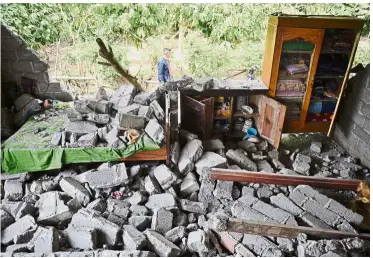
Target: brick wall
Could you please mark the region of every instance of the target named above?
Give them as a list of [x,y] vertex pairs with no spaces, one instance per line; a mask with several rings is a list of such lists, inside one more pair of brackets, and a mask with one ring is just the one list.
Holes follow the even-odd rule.
[[27,47],[26,43],[20,36],[13,32],[5,25],[1,23],[1,59],[2,99],[8,104],[3,106],[8,106],[12,105],[15,99],[22,93],[21,86],[21,78],[22,76],[37,80],[37,88],[36,97],[41,99],[52,98],[63,101],[73,101],[72,96],[67,92],[63,91],[58,83],[50,83],[48,72],[49,65],[45,61],[41,60],[35,51]]
[[360,158],[363,165],[370,167],[370,156],[369,158],[370,150],[370,65],[367,65],[364,70],[361,71],[349,80],[345,96],[342,101],[340,109],[338,113],[337,121],[334,133],[333,138],[353,156]]

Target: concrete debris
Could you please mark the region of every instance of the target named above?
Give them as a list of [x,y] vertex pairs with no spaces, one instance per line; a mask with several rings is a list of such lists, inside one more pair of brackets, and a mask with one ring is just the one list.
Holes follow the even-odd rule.
[[[29,250],[26,243],[24,244],[16,244],[7,246],[6,251],[6,253],[12,254],[15,253],[28,252]],[[0,256],[4,257],[3,255]],[[10,254],[9,256],[11,256]]]
[[178,256],[180,252],[180,248],[174,244],[162,235],[155,231],[151,230],[146,230],[145,234],[149,242],[148,245],[149,249],[158,255],[162,257],[174,257]]
[[23,195],[23,186],[22,182],[14,180],[6,180],[4,186],[4,198],[10,201],[18,201],[22,199]]
[[96,132],[98,128],[94,122],[86,121],[74,121],[76,122],[71,122],[67,124],[65,128],[65,132],[72,133],[83,134],[87,134]]
[[150,216],[133,216],[128,219],[128,223],[133,226],[140,231],[143,231],[150,227],[152,219],[152,217]]
[[312,227],[317,228],[332,229],[332,227],[331,227],[327,224],[321,220],[315,217],[306,211],[301,214],[300,215],[299,217],[303,222]]
[[[144,204],[147,200],[148,199],[147,194],[147,192],[143,191],[135,191],[137,192],[133,192],[132,196],[128,199],[129,202],[132,206],[140,204]],[[145,209],[147,208],[145,207],[144,207]]]
[[73,199],[69,200],[66,204],[72,213],[75,213],[82,208],[82,206],[80,202],[75,198],[71,198]]
[[150,106],[155,116],[160,122],[164,121],[165,116],[164,111],[160,105],[159,104],[157,100],[155,100],[150,103]]
[[266,238],[258,235],[244,234],[243,241],[242,239],[242,244],[244,245],[257,256],[272,257],[281,257],[283,256],[283,252],[278,248],[278,246]]
[[180,185],[180,192],[182,196],[187,196],[191,194],[200,190],[200,188],[194,173],[190,172],[184,177],[184,178]]
[[230,159],[236,164],[243,169],[250,171],[257,171],[257,165],[252,161],[239,149],[233,150],[231,149],[227,151],[226,156]]
[[233,181],[222,181],[218,180],[214,192],[213,190],[213,195],[214,195],[216,199],[220,199],[224,198],[225,199],[232,200]]
[[123,228],[123,242],[125,245],[125,249],[128,250],[140,250],[146,246],[147,244],[147,239],[143,233],[137,230],[134,226],[130,225],[124,225]]
[[129,207],[130,207],[130,203],[128,201],[122,200],[112,199],[108,199],[107,202],[107,211],[121,218],[126,219],[128,218],[130,212]]
[[195,139],[188,142],[181,151],[181,152],[178,164],[178,168],[181,174],[185,174],[193,170],[195,162],[200,159],[203,153],[203,148],[202,143],[199,139]]
[[261,160],[256,163],[257,165],[257,170],[261,172],[272,173],[274,173],[274,170],[270,164],[265,160]]
[[203,141],[203,147],[204,151],[217,151],[225,148],[225,147],[221,140],[217,139],[213,139],[211,140],[207,140]]
[[133,98],[136,92],[136,88],[132,85],[125,85],[123,86],[122,86],[117,90],[113,93],[109,101],[112,103],[113,103],[113,108],[117,110],[119,110],[133,103]]
[[320,142],[312,142],[310,148],[310,150],[317,153],[321,153],[322,149],[322,143]]
[[5,229],[6,228],[13,223],[14,223],[14,218],[7,212],[3,209],[1,207],[0,211],[1,221],[1,229]]
[[197,173],[202,176],[205,177],[210,168],[226,168],[227,166],[227,160],[219,155],[213,152],[205,152],[195,164],[195,168]]
[[48,228],[38,227],[33,237],[29,243],[27,244],[28,248],[36,253],[40,253],[49,254],[51,253],[59,250],[59,236],[57,230],[54,228]]
[[197,135],[187,131],[188,130],[180,129],[179,132],[180,137],[181,137],[188,141],[191,141],[195,139],[198,139],[198,136]]
[[149,194],[149,195],[158,194],[162,193],[162,189],[157,180],[152,176],[148,175],[147,177],[146,175],[144,182],[144,186],[146,190]]
[[256,193],[258,197],[259,198],[263,200],[264,198],[264,200],[268,200],[273,194],[273,193],[271,189],[268,185],[265,185],[261,186],[261,187],[257,189]]
[[165,136],[163,127],[158,123],[157,119],[151,119],[148,123],[146,127],[145,126],[145,131],[151,139],[157,143],[161,143],[164,140]]
[[173,213],[163,208],[161,208],[156,210],[155,210],[152,218],[151,229],[160,233],[163,235],[168,231],[171,230],[173,221]]
[[123,113],[118,113],[117,116],[118,121],[118,125],[120,129],[137,129],[139,130],[144,128],[145,126],[145,119],[136,115],[127,114]]
[[324,207],[328,209],[337,214],[345,219],[349,222],[357,226],[359,226],[363,219],[363,216],[359,215],[361,214],[356,213],[349,209],[332,199],[329,199],[329,200],[325,205]]
[[204,231],[199,229],[198,230],[191,232],[188,234],[188,238],[187,245],[190,251],[198,253],[200,257],[201,256],[204,257],[208,255],[209,247],[209,241],[208,237]]
[[249,153],[254,153],[258,151],[255,144],[251,142],[247,141],[240,141],[236,143],[238,148],[240,148],[244,150]]
[[89,209],[95,210],[101,213],[105,211],[107,207],[106,202],[99,198],[96,199],[90,203],[88,204],[86,208]]
[[140,92],[134,97],[133,102],[141,105],[148,105],[148,98],[150,94],[149,92]]
[[191,212],[201,214],[206,214],[207,212],[207,205],[201,202],[193,202],[186,199],[181,199],[179,200],[180,204],[180,209],[187,212]]
[[39,215],[37,221],[40,223],[47,225],[56,225],[59,223],[68,221],[72,217],[72,213],[67,206],[63,202],[61,193],[56,191],[47,192],[42,194],[36,204],[39,208]]
[[147,202],[146,202],[145,206],[149,209],[155,210],[161,208],[170,208],[176,206],[176,203],[174,198],[171,194],[167,193],[161,193],[163,194],[158,194],[150,195]]
[[188,223],[188,216],[183,212],[178,209],[174,212],[173,221],[173,225],[174,227],[181,226],[186,226]]
[[288,198],[283,194],[281,193],[277,194],[279,195],[271,196],[270,199],[271,204],[288,212],[295,216],[298,216],[304,211],[296,205]]
[[242,257],[256,257],[251,251],[242,244],[240,243],[238,243],[235,247],[235,249],[234,249],[236,253]]
[[171,143],[170,152],[170,158],[171,162],[175,165],[177,165],[179,160],[180,154],[180,143],[177,141]]
[[1,243],[4,245],[8,245],[12,243],[13,243],[17,244],[22,242],[15,240],[21,237],[28,232],[31,232],[31,237],[32,237],[35,231],[38,226],[35,222],[34,218],[30,215],[27,215],[5,228],[1,230]]
[[217,181],[205,179],[203,181],[202,179],[201,185],[198,196],[198,201],[201,202],[206,203],[204,204],[212,203],[213,199],[214,199],[213,192],[215,188],[216,182]]
[[59,184],[61,188],[65,193],[79,201],[80,205],[86,206],[90,201],[90,194],[84,186],[83,186],[76,180],[70,177],[65,177],[60,180]]
[[175,182],[177,178],[175,174],[165,165],[162,164],[154,169],[153,174],[154,172],[154,176],[157,180],[162,188],[165,190],[171,187],[171,185]]

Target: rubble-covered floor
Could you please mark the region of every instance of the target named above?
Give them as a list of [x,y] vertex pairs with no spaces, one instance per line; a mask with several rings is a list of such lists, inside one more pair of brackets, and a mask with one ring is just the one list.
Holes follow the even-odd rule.
[[345,207],[356,193],[351,191],[316,190],[308,186],[296,187],[208,180],[206,175],[211,167],[238,169],[242,168],[263,173],[274,173],[329,177],[351,178],[368,173],[356,160],[348,156],[330,140],[325,140],[322,135],[284,135],[279,151],[274,150],[264,141],[257,144],[246,142],[223,142],[216,140],[202,142],[194,135],[183,131],[180,135],[187,140],[187,144],[181,147],[180,155],[172,159],[178,161],[169,167],[158,162],[126,163],[110,163],[68,166],[60,171],[22,174],[2,177],[1,232],[2,256],[200,256],[369,256],[369,241],[356,238],[337,240],[313,240],[302,234],[293,239],[217,231],[221,219],[234,218],[290,225],[301,225],[356,232],[363,217]]

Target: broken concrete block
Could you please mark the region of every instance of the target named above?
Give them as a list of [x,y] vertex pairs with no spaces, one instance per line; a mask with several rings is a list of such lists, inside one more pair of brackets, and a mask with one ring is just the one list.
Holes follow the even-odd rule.
[[107,207],[106,202],[99,198],[97,198],[97,199],[88,204],[86,208],[89,209],[95,210],[101,213],[105,211]]
[[146,191],[150,194],[148,195],[158,194],[162,193],[162,191],[161,187],[156,179],[149,175],[145,177],[144,184]]
[[155,210],[152,218],[151,229],[156,231],[162,234],[163,235],[172,228],[173,218],[173,213],[169,211],[164,209],[165,208],[161,208],[156,210]]
[[120,232],[120,227],[117,225],[100,216],[99,212],[92,210],[82,209],[77,212],[79,213],[74,214],[68,228],[82,228],[83,230],[94,229],[97,231],[97,237],[98,243],[102,245],[102,244],[115,245],[117,241],[119,230]]
[[270,173],[274,173],[274,171],[271,165],[265,160],[261,160],[256,162],[258,171],[263,172]]
[[302,154],[298,154],[295,159],[295,161],[304,162],[310,164],[312,161],[312,159],[308,156]]
[[47,192],[41,195],[39,200],[38,200],[37,204],[39,208],[39,215],[37,221],[43,224],[48,225],[54,225],[71,219],[72,214],[68,207],[64,203],[61,196],[60,192],[53,191],[51,192]]
[[39,253],[50,254],[54,252],[59,250],[59,237],[58,233],[56,229],[52,227],[50,228],[44,228],[39,226],[30,242],[27,244],[29,249],[34,251],[35,253]]
[[158,120],[159,121],[164,121],[164,115],[165,117],[164,111],[160,105],[157,100],[153,100],[150,104],[150,106],[154,114]]
[[91,113],[87,115],[86,120],[89,121],[94,122],[94,123],[103,125],[107,124],[110,120],[110,115],[108,114],[101,114],[95,113]]
[[130,212],[129,210],[130,204],[129,202],[122,200],[112,199],[108,199],[107,202],[107,210],[113,214],[120,217],[124,219],[127,219]]
[[166,165],[162,164],[154,169],[153,174],[154,172],[154,176],[157,180],[162,188],[165,190],[171,187],[171,185],[175,182],[177,178],[176,176]]
[[178,161],[179,161],[180,153],[180,145],[178,141],[176,141],[171,143],[170,152],[170,159],[172,163],[172,164],[177,165]]
[[286,221],[288,218],[292,216],[291,214],[283,210],[278,208],[274,208],[274,207],[266,203],[259,200],[260,201],[258,201],[252,205],[252,208],[267,216],[272,219],[277,221],[281,223]]
[[151,251],[162,257],[178,256],[180,252],[180,248],[178,247],[166,238],[160,234],[152,230],[146,230],[145,234],[149,242],[148,246]]
[[207,205],[201,202],[193,202],[186,199],[180,199],[180,209],[184,211],[196,213],[201,214],[206,214],[207,212]]
[[256,221],[260,222],[267,221],[269,218],[263,214],[247,206],[242,203],[238,202],[234,202],[233,206],[231,208],[232,215],[240,219],[248,220],[252,221]]
[[305,211],[298,217],[303,221],[303,222],[312,227],[317,228],[332,229],[332,227],[331,227],[327,224],[321,220],[315,217],[309,213]]
[[17,201],[22,199],[24,193],[23,192],[23,186],[22,182],[14,180],[6,180],[4,186],[4,198],[11,201]]
[[113,127],[109,132],[104,135],[104,139],[105,139],[107,143],[111,144],[115,143],[118,139],[118,129],[115,127]]
[[119,113],[128,114],[137,115],[138,113],[139,108],[140,110],[140,105],[135,103],[130,105],[129,105],[120,109],[121,110],[118,110]]
[[341,224],[337,225],[337,228],[342,231],[345,231],[357,234],[359,233],[353,228],[355,227],[352,227],[350,223],[349,223],[345,220],[343,220],[343,222]]
[[60,132],[56,132],[52,137],[51,143],[52,145],[57,146],[60,144],[62,136],[62,133]]
[[72,198],[76,198],[79,202],[81,205],[85,206],[89,203],[90,199],[90,193],[76,180],[70,177],[65,177],[60,180],[59,184],[62,190]]
[[[7,251],[5,252],[10,254],[9,257],[13,256],[11,254],[17,253],[28,252],[29,250],[26,243],[23,244],[16,244],[7,246],[6,250]],[[1,257],[6,257],[2,254],[4,253],[1,253]]]
[[188,218],[186,214],[178,209],[174,212],[173,221],[173,225],[174,227],[181,226],[186,226],[188,223]]
[[147,198],[148,200],[146,193],[147,195],[147,192],[141,191],[136,191],[135,193],[134,191],[132,195],[128,200],[131,204],[132,205],[142,204],[147,201]]
[[1,236],[1,243],[4,245],[8,245],[12,243],[12,242],[16,243],[16,242],[20,243],[19,241],[15,241],[15,240],[23,235],[28,232],[32,232],[32,236],[35,229],[36,231],[37,225],[34,219],[31,215],[26,215],[4,229],[2,227]]
[[214,198],[213,193],[213,192],[215,188],[216,181],[212,180],[205,179],[203,180],[202,180],[200,188],[198,195],[198,201],[207,204],[212,202]]
[[204,151],[215,151],[220,150],[225,148],[225,147],[221,140],[217,139],[213,139],[211,140],[207,140],[203,141],[203,147]]
[[242,244],[246,246],[249,250],[253,252],[258,256],[273,256],[278,257],[283,256],[282,252],[274,243],[263,237],[258,235],[244,234],[243,241],[242,239]]
[[143,231],[150,227],[151,222],[152,218],[151,216],[133,216],[128,219],[129,224],[134,226],[134,227],[140,231]]
[[325,208],[317,202],[312,199],[309,199],[302,205],[303,209],[304,209],[310,213],[323,221],[329,225],[333,227],[334,226],[340,221],[340,217],[335,213]]
[[182,196],[187,196],[193,193],[198,191],[200,188],[194,173],[190,172],[184,177],[184,178],[181,184],[180,185],[180,192]]
[[167,232],[166,232],[164,236],[170,241],[174,243],[179,241],[186,236],[186,228],[183,226],[177,226]]
[[148,106],[140,106],[139,111],[138,109],[138,114],[137,114],[138,116],[143,118],[147,121],[149,121],[151,118],[152,113],[152,109]]
[[113,93],[109,101],[112,103],[113,103],[113,108],[117,110],[119,110],[131,104],[132,104],[134,95],[136,94],[136,88],[132,85],[128,85],[130,84],[122,86],[119,89],[114,92]]
[[294,171],[300,174],[304,175],[309,176],[309,172],[310,166],[309,164],[305,162],[299,161],[296,160],[293,164],[293,167]]
[[104,87],[99,87],[98,92],[97,90],[95,99],[98,100],[108,100],[108,97],[106,91]]
[[141,105],[148,105],[148,98],[150,94],[149,92],[140,92],[134,97],[133,102]]
[[[232,254],[235,253],[235,248],[239,243],[242,239],[243,234],[242,233],[238,233],[228,232],[224,231],[226,232],[219,232],[220,242],[222,245],[224,247],[232,253]],[[241,235],[240,236],[240,237],[237,236]]]
[[147,240],[144,234],[137,230],[134,226],[130,225],[124,225],[123,228],[123,243],[125,244],[125,248],[129,250],[139,250],[143,248],[147,245]]
[[120,227],[122,227],[125,223],[125,219],[122,218],[112,213],[110,213],[107,217],[106,219],[111,222],[119,226]]
[[96,132],[98,128],[97,127],[95,123],[88,121],[77,121],[68,123],[65,128],[65,132],[71,133],[82,134],[87,134]]
[[277,237],[276,240],[276,241],[279,246],[278,246],[280,250],[281,250],[285,253],[290,254],[294,251],[294,241],[293,243],[292,239],[286,238]]
[[188,172],[192,171],[194,168],[195,162],[200,159],[203,153],[203,148],[202,143],[199,139],[195,139],[190,141],[184,146],[184,147],[181,152],[178,164],[178,167],[181,174],[185,174]]
[[139,130],[144,128],[145,124],[145,119],[136,115],[135,115],[119,113],[117,114],[118,120],[118,126],[122,129],[137,129]]
[[272,190],[271,189],[268,185],[263,185],[259,188],[258,188],[256,193],[257,193],[258,198],[268,200],[273,194]]
[[98,170],[91,170],[78,175],[74,178],[81,183],[88,183],[90,187],[95,188],[109,188],[113,187],[118,186],[124,183],[128,183],[128,176],[126,168],[125,163],[120,163],[109,168]]
[[206,176],[207,171],[211,168],[226,168],[227,166],[227,160],[219,155],[213,152],[205,152],[195,164],[196,172],[203,177]]
[[277,173],[285,175],[300,175],[294,171],[290,169],[285,168],[281,168],[281,170]]
[[235,252],[238,254],[242,257],[256,257],[251,251],[242,244],[240,243],[238,243],[235,247]]
[[76,213],[79,209],[83,208],[82,207],[81,203],[75,198],[73,198],[66,203],[66,204],[72,213]]
[[13,223],[14,223],[14,218],[7,212],[3,209],[1,207],[0,212],[1,222],[0,226],[1,224],[1,229],[3,230]]
[[319,193],[319,192],[308,185],[298,185],[294,190],[294,191],[298,191],[310,198],[312,198],[320,204],[324,206],[328,203],[330,199],[326,196]]
[[251,153],[251,156],[253,160],[258,161],[262,161],[268,158],[266,155],[263,155],[262,151],[256,151],[258,152]]
[[279,195],[271,196],[270,199],[271,204],[286,211],[295,216],[298,216],[304,211],[296,205],[288,198],[283,194],[281,193],[277,194]]
[[324,207],[328,209],[337,214],[345,219],[350,223],[355,224],[353,225],[359,226],[363,219],[363,216],[359,215],[361,214],[356,213],[349,209],[332,199],[329,199],[329,200],[325,205]]
[[74,248],[86,250],[92,250],[96,249],[97,241],[97,234],[96,229],[87,228],[89,229],[81,228],[72,228],[70,227],[65,230],[65,235],[68,242],[71,247]]
[[321,153],[322,147],[322,143],[320,142],[312,142],[310,148],[310,150],[317,153]]
[[261,142],[256,144],[257,149],[260,151],[267,151],[268,149],[268,142],[266,140],[262,140]]
[[147,134],[153,141],[157,143],[161,143],[164,140],[165,136],[164,130],[162,126],[158,123],[157,119],[150,119],[146,127],[145,126],[145,131]]
[[300,207],[302,207],[302,206],[308,199],[308,197],[299,191],[294,189],[294,190],[290,192],[289,197],[292,201]]
[[232,197],[233,181],[222,181],[218,180],[214,191],[213,192],[215,198],[219,199],[223,198],[225,199],[232,200]]
[[176,203],[174,198],[171,194],[167,193],[161,193],[163,194],[158,194],[150,195],[146,204],[144,205],[148,208],[153,210],[161,208],[168,208],[176,206]]
[[237,147],[242,149],[249,153],[252,153],[257,152],[257,149],[254,143],[247,141],[241,141],[237,142]]
[[199,256],[207,256],[209,249],[208,242],[209,244],[208,238],[205,232],[204,231],[199,229],[199,230],[191,232],[188,234],[188,238],[187,245],[190,251],[195,252],[199,254]]
[[245,169],[251,171],[257,171],[257,165],[252,161],[242,152],[239,149],[235,150],[230,149],[226,154],[226,156],[230,159],[236,164],[243,169]]
[[320,257],[325,251],[322,245],[316,241],[310,240],[309,239],[306,243],[298,245],[297,248],[298,257]]

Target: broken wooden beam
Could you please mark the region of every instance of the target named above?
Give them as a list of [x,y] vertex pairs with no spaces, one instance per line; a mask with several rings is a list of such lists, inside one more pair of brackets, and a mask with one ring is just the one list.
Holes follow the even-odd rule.
[[240,182],[259,183],[291,186],[302,185],[308,185],[312,187],[318,188],[352,190],[356,191],[358,188],[361,182],[360,180],[352,180],[331,178],[327,178],[304,176],[286,175],[270,173],[257,172],[241,170],[222,169],[218,168],[212,168],[209,174],[209,178],[214,180],[231,181]]
[[227,223],[227,227],[226,231],[242,233],[247,234],[253,234],[257,235],[278,237],[295,238],[301,233],[320,239],[333,239],[354,238],[356,237],[364,239],[370,239],[370,234],[362,233],[357,234],[351,232],[335,230],[331,230],[322,228],[317,228],[301,226],[295,226],[279,224],[274,224],[263,222],[259,222],[244,220],[230,218]]

